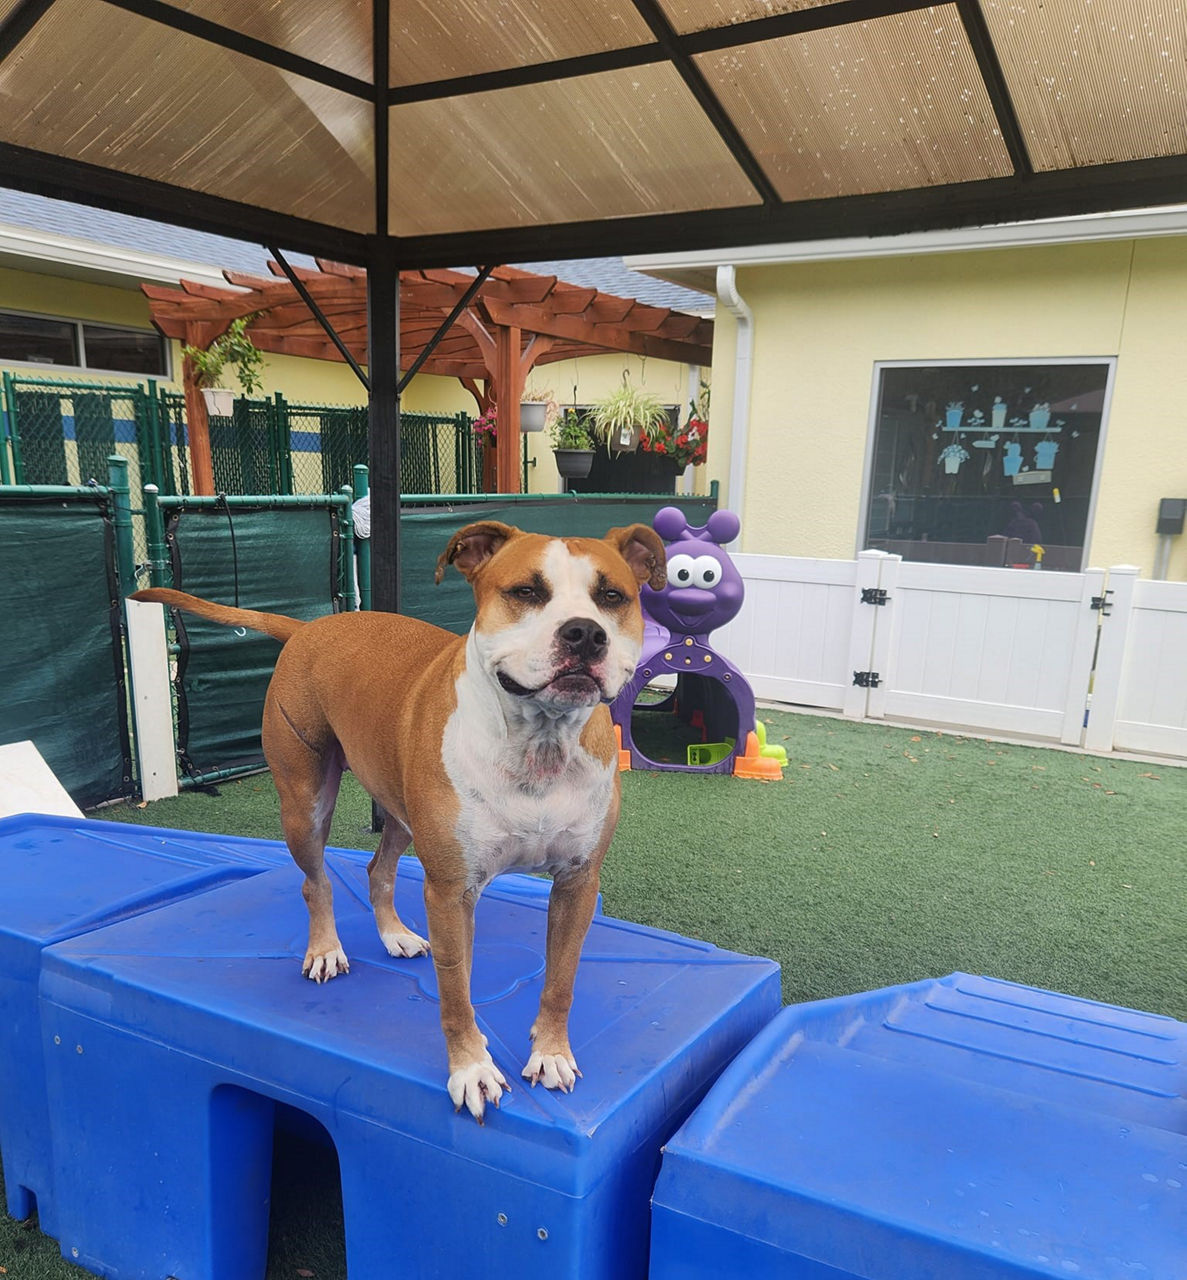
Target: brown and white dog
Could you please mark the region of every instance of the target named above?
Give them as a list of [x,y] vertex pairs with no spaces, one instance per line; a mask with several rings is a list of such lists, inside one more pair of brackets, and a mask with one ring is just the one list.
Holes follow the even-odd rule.
[[[387,815],[380,845],[369,865],[369,891],[381,940],[392,956],[417,956],[431,950],[437,973],[451,1099],[479,1119],[508,1086],[477,1027],[469,989],[476,902],[484,887],[501,871],[520,870],[551,873],[545,980],[523,1077],[571,1092],[579,1072],[568,1039],[568,1020],[579,953],[597,901],[600,867],[617,822],[620,802],[616,743],[607,706],[633,675],[641,647],[640,584],[663,588],[666,570],[664,544],[645,524],[613,529],[602,539],[549,537],[488,520],[460,529],[437,562],[436,582],[453,563],[473,586],[477,609],[475,625],[465,637],[401,615],[369,612],[331,614],[306,623],[285,616],[225,607],[165,588],[136,592],[134,599],[160,602],[222,623],[262,631],[283,642],[263,710],[262,744],[279,793],[284,837],[302,872],[311,927],[302,973],[320,983],[350,970],[336,928],[323,856],[342,771],[350,768]],[[423,868],[428,941],[406,928],[393,907],[397,861],[413,840]]]

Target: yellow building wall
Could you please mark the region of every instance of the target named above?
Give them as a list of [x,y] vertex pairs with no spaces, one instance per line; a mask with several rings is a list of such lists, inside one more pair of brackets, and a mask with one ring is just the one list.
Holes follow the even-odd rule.
[[[1091,564],[1136,563],[1149,575],[1157,546],[1154,528],[1158,497],[1187,495],[1187,441],[1177,420],[1187,399],[1187,362],[1182,351],[1187,312],[1187,237],[1155,239],[753,267],[737,271],[739,292],[754,311],[754,354],[742,535],[744,550],[777,554],[851,558],[857,549],[876,362],[1079,357],[1117,357],[1116,378],[1098,471],[1098,502],[1087,542]],[[714,358],[714,392],[709,475],[727,481],[735,325],[719,306]],[[1186,545],[1175,548],[1170,577],[1187,577]]]
[[[0,268],[0,307],[47,316],[151,328],[148,303],[141,291],[38,273]],[[560,403],[588,403],[614,390],[626,370],[634,383],[654,389],[666,403],[675,403],[686,409],[689,396],[689,371],[686,365],[622,354],[609,354],[537,366],[528,379],[530,387],[551,389]],[[351,369],[344,363],[264,353],[264,395],[280,392],[289,402],[322,405],[365,405],[366,392]],[[476,402],[457,379],[419,373],[410,383],[401,401],[403,411],[448,414],[463,412],[476,417]],[[528,489],[533,492],[556,492],[561,486],[546,432],[529,434]],[[118,377],[55,366],[7,364],[1,367],[62,379],[93,376]],[[171,367],[179,376],[181,365],[180,343],[171,342]]]

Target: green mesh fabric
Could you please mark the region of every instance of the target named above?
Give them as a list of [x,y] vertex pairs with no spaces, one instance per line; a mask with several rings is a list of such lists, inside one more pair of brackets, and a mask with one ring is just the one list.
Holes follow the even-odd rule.
[[[171,517],[168,530],[175,587],[206,599],[307,620],[334,611],[336,604],[337,516],[327,508],[268,509],[234,508],[227,510],[182,511]],[[275,640],[251,631],[244,633],[184,613],[178,616],[178,630],[183,649],[179,666],[178,745],[184,769],[194,774],[261,763],[260,728],[264,697],[280,647]]]
[[473,591],[458,572],[450,568],[438,587],[433,581],[437,560],[453,533],[471,522],[495,519],[527,531],[566,536],[603,536],[610,528],[635,523],[651,524],[661,506],[678,506],[694,525],[703,525],[717,506],[712,498],[690,498],[659,495],[627,499],[619,495],[603,498],[560,497],[515,503],[466,503],[447,508],[405,508],[401,520],[401,611],[461,634],[468,630],[474,619]]
[[130,754],[124,706],[123,667],[115,629],[118,619],[110,531],[101,494],[93,498],[42,500],[0,499],[4,536],[3,560],[6,603],[0,614],[0,743],[31,740],[76,803],[85,808],[132,792]]

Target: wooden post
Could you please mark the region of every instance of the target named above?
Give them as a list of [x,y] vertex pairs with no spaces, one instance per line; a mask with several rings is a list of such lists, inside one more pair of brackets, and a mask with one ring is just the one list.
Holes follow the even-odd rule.
[[[185,402],[187,435],[190,452],[193,493],[198,496],[213,496],[216,492],[214,480],[208,416],[204,397],[198,384],[196,371],[190,358],[186,355],[183,359],[183,386]],[[185,344],[204,349],[218,334],[217,327],[208,323],[186,324]]]
[[495,333],[497,341],[495,383],[497,394],[498,426],[497,449],[497,485],[499,493],[519,493],[521,489],[520,463],[521,443],[519,404],[524,385],[521,358],[521,329],[517,326],[500,326]]

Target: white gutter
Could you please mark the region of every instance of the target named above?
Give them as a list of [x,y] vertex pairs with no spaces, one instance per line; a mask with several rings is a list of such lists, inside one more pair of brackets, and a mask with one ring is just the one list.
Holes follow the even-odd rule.
[[135,289],[141,281],[175,285],[182,278],[227,289],[229,285],[220,271],[208,265],[190,263],[185,260],[14,225],[0,223],[0,265],[22,270],[89,280]]
[[677,252],[627,256],[624,261],[630,269],[662,276],[664,269],[706,269],[725,261],[740,266],[966,251],[980,249],[1065,244],[1187,234],[1187,206],[1179,205],[1146,210],[1082,215],[1052,219],[923,232],[730,247],[681,253]]
[[753,313],[737,290],[735,267],[731,265],[718,265],[716,272],[717,297],[736,320],[736,335],[731,437],[727,509],[732,510],[742,521],[745,497],[753,353]]

